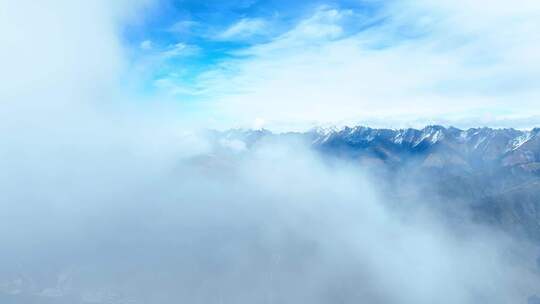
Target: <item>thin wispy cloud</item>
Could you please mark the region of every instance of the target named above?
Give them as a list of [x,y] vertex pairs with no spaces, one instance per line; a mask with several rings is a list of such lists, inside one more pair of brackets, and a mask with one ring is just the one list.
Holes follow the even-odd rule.
[[167,28],[167,31],[180,34],[187,34],[191,32],[194,29],[200,26],[200,23],[195,21],[189,20],[182,20],[180,21],[174,23],[174,24]]
[[265,34],[269,25],[267,23],[265,20],[256,18],[254,19],[244,18],[233,24],[215,37],[218,39],[225,40],[242,40],[251,38],[255,36],[259,36]]
[[150,50],[153,48],[153,44],[152,41],[148,40],[143,40],[145,41],[141,42],[140,47],[143,50]]
[[[512,5],[499,2],[482,14],[483,5],[449,2],[409,1],[397,3],[391,2],[369,20],[349,9],[321,6],[283,33],[266,42],[233,50],[233,54],[249,57],[225,59],[196,78],[207,91],[206,100],[215,100],[205,110],[215,115],[227,115],[230,119],[248,124],[264,113],[266,120],[281,124],[293,121],[307,124],[346,121],[364,121],[383,116],[414,115],[435,121],[451,117],[474,120],[475,113],[489,109],[510,115],[526,115],[535,105],[540,92],[534,81],[538,76],[539,57],[531,54],[540,47],[540,40],[533,29],[539,25],[538,5],[532,2],[524,2],[520,8],[504,8]],[[361,23],[379,19],[385,21],[351,33],[345,25],[356,22]],[[505,116],[498,116],[496,120],[504,120]]]
[[169,58],[183,56],[189,56],[198,54],[200,50],[200,48],[194,45],[189,45],[185,43],[180,42],[169,46],[165,48],[166,49],[159,54],[165,58]]

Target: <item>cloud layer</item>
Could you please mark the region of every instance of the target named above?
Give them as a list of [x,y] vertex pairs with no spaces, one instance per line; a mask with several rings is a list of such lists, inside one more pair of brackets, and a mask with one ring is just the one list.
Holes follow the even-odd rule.
[[[423,122],[446,122],[469,126],[480,120],[483,124],[512,126],[520,121],[530,121],[526,128],[538,123],[533,114],[538,111],[539,88],[536,84],[540,63],[536,54],[540,48],[540,39],[535,29],[539,27],[540,9],[536,1],[520,1],[516,3],[479,1],[472,4],[467,1],[426,1],[393,1],[378,3],[375,10],[342,8],[338,5],[321,5],[314,8],[296,21],[286,30],[267,39],[230,51],[230,55],[196,77],[190,85],[194,94],[203,100],[201,110],[212,117],[218,117],[227,124],[250,125],[255,118],[264,118],[271,127],[292,128],[305,128],[315,124],[372,122],[385,121],[392,127],[401,126],[412,117]],[[259,30],[262,19],[241,19],[222,33],[253,34],[254,26]],[[277,26],[274,18],[268,18],[269,26]]]

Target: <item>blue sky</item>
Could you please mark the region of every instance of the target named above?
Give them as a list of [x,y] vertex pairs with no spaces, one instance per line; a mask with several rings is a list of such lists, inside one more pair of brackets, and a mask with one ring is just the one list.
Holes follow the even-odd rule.
[[[152,81],[157,81],[173,74],[181,74],[175,82],[187,85],[191,84],[194,77],[228,59],[235,59],[243,57],[235,53],[255,45],[268,43],[295,27],[303,18],[308,18],[318,10],[325,9],[349,10],[363,16],[366,20],[344,20],[343,30],[348,34],[353,34],[383,21],[376,13],[384,3],[372,1],[287,1],[283,0],[263,1],[246,0],[242,1],[165,1],[153,6],[151,10],[139,20],[124,29],[124,38],[131,49],[135,60],[150,60],[155,64],[149,67],[145,88],[154,94],[157,88]],[[160,55],[165,55],[159,60],[154,60]]]
[[538,123],[540,87],[536,81],[540,75],[540,40],[537,30],[540,26],[540,5],[535,1],[521,0],[515,3],[498,0],[491,1],[409,0],[394,1],[372,0],[298,1],[270,0],[218,1],[181,1],[163,0],[152,4],[135,20],[123,27],[122,38],[127,47],[138,92],[143,96],[189,105],[192,110],[209,121],[225,121],[227,126],[262,126],[296,128],[325,124],[368,124],[398,126],[431,123],[451,124],[465,126],[477,122],[494,126],[517,125],[524,127]]

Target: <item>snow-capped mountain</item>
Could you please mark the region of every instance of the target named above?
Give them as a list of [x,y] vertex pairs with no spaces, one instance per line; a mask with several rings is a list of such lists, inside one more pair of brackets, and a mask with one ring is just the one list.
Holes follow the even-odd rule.
[[[278,142],[291,139],[303,142],[325,157],[339,159],[358,164],[359,169],[363,168],[376,172],[382,180],[379,184],[386,188],[384,192],[402,202],[413,199],[439,203],[446,213],[451,213],[450,209],[459,204],[465,204],[473,217],[482,222],[492,224],[528,237],[540,242],[540,128],[527,131],[510,129],[474,128],[463,130],[452,127],[428,126],[422,129],[378,129],[360,126],[339,128],[318,128],[302,133],[287,133],[275,134],[265,130],[234,130],[223,133],[214,132],[215,145],[221,152],[233,150],[222,144],[224,139],[234,141],[236,146],[241,146],[245,148],[241,153],[245,153],[259,144],[268,141]],[[415,196],[410,196],[409,189],[415,189]]]
[[490,166],[513,167],[517,166],[525,170],[535,171],[540,169],[540,128],[527,131],[508,129],[474,128],[463,130],[452,127],[435,126],[426,126],[422,129],[378,129],[360,126],[339,128],[334,127],[326,128],[316,128],[304,133],[282,133],[276,134],[266,130],[232,130],[221,133],[213,133],[213,138],[218,140],[225,149],[227,146],[247,148],[264,139],[276,139],[292,137],[303,140],[314,148],[327,154],[335,156],[361,160],[363,158],[378,159],[389,165],[397,165],[409,163],[413,160],[421,165],[430,167],[461,166],[470,170]]
[[363,127],[347,128],[329,132],[317,130],[312,133],[315,137],[313,145],[328,152],[347,153],[351,156],[359,156],[365,154],[379,158],[387,162],[397,163],[404,162],[412,157],[424,160],[424,165],[433,166],[460,165],[475,168],[486,165],[519,166],[531,170],[536,168],[536,163],[540,161],[540,128],[529,131],[521,131],[513,129],[501,129],[479,128],[464,130],[451,127],[447,128],[440,126],[429,126],[420,130],[412,129],[391,130],[387,129],[375,129]]

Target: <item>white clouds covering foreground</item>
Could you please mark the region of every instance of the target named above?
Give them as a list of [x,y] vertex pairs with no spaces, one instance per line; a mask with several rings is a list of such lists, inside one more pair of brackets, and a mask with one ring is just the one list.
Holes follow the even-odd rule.
[[[14,36],[1,59],[8,64],[1,74],[6,87],[2,92],[0,134],[3,141],[0,153],[0,218],[0,280],[3,292],[15,297],[29,295],[72,303],[74,299],[103,302],[112,294],[135,303],[258,303],[262,302],[299,303],[373,302],[384,303],[519,303],[538,291],[536,278],[531,270],[533,259],[528,249],[505,238],[473,228],[464,235],[455,233],[425,217],[389,210],[373,191],[370,182],[357,169],[343,165],[329,166],[296,143],[281,145],[269,143],[242,158],[192,158],[209,152],[204,138],[183,135],[170,117],[153,115],[139,109],[102,105],[118,97],[114,79],[122,73],[122,54],[114,25],[118,17],[110,15],[106,2],[95,2],[95,6],[71,1],[50,3],[52,10],[33,15],[35,26],[9,32],[1,21],[2,28],[7,34],[34,35],[43,43],[37,59],[26,53],[22,37]],[[27,13],[2,2],[2,11],[21,17]],[[88,19],[100,20],[100,26],[84,26]]]
[[[4,198],[0,207],[3,215],[1,240],[3,245],[0,279],[8,284],[23,277],[22,293],[37,293],[50,289],[65,297],[78,298],[84,295],[115,294],[130,299],[135,303],[167,303],[178,301],[194,303],[228,302],[237,303],[269,302],[290,303],[374,302],[379,303],[523,303],[528,296],[537,292],[538,281],[534,271],[534,253],[522,244],[473,226],[447,227],[438,224],[430,216],[399,212],[388,208],[358,168],[347,165],[329,165],[296,143],[281,145],[268,143],[241,157],[166,157],[157,153],[136,155],[148,142],[130,148],[117,140],[84,146],[80,151],[76,145],[48,152],[37,146],[41,153],[33,159],[27,155],[2,159],[2,192]],[[108,144],[105,152],[101,144]]]

